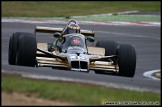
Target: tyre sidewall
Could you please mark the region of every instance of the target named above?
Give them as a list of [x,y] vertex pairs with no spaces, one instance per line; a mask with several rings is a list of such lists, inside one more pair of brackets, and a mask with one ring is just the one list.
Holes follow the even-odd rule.
[[119,75],[123,76],[132,77],[133,77],[135,73],[136,63],[136,56],[135,47],[129,44],[120,44],[119,49],[117,49],[118,51],[118,59],[119,71]]
[[18,47],[17,58],[16,63],[17,61],[17,65],[30,66],[35,66],[36,52],[37,47],[36,43],[36,39],[34,35],[30,34],[31,35],[27,34],[29,35],[22,35],[19,39]]

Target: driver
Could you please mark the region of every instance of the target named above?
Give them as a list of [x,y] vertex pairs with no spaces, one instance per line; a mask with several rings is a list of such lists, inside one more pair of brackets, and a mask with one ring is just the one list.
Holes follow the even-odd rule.
[[[80,33],[80,28],[79,25],[75,23],[74,24],[69,24],[67,27],[66,31],[64,32],[64,36],[65,34],[71,34],[71,33]],[[58,38],[58,40],[56,40],[56,43],[53,43],[53,46],[48,46],[48,51],[53,52],[56,47],[58,47],[58,48],[61,49],[59,48],[64,40],[64,37],[60,37],[60,38]],[[57,44],[57,46],[55,44]],[[67,32],[65,33],[65,32]]]
[[67,27],[67,34],[76,33],[80,33],[80,28],[78,24],[69,24]]

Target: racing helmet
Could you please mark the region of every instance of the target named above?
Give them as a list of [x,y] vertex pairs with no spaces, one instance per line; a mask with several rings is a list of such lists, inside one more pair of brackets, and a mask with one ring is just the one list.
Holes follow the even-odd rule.
[[80,26],[79,28],[78,24],[69,24],[67,27],[67,32],[68,34],[75,33],[80,33]]

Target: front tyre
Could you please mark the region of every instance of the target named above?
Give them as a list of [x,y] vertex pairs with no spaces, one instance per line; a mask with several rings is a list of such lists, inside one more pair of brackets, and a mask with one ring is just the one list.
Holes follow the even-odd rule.
[[8,56],[8,61],[10,65],[15,65],[16,63],[16,56],[18,44],[19,37],[24,34],[26,33],[20,32],[16,32],[14,33],[13,34],[10,38],[9,43]]
[[36,37],[32,34],[26,34],[28,35],[23,35],[19,38],[18,45],[18,50],[16,59],[16,63],[17,65],[28,66],[35,66],[36,64],[36,52],[37,48]]
[[118,58],[119,74],[120,76],[133,77],[135,73],[136,65],[136,54],[135,47],[133,45],[127,44],[120,44],[119,48],[117,50]]

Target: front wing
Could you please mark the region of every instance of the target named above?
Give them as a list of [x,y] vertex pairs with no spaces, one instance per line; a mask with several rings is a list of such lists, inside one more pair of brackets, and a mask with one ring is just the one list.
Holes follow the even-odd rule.
[[[64,56],[59,56],[55,51],[53,52],[52,53],[47,51],[47,45],[44,43],[40,43],[36,46],[41,46],[41,49],[38,48],[37,51],[37,58],[36,56],[37,63],[37,67],[48,67],[59,68],[70,69],[71,67],[66,57]],[[118,72],[118,67],[114,62],[110,60],[108,61],[104,61],[105,59],[109,59],[117,57],[115,55],[109,56],[104,56],[102,55],[104,54],[100,53],[99,57],[95,58],[89,58],[89,62],[90,62],[88,66],[89,70],[102,70],[109,71]],[[103,51],[104,53],[105,49],[104,51],[101,47],[100,52]],[[91,46],[90,49],[93,49]],[[94,48],[96,48],[95,46]]]

